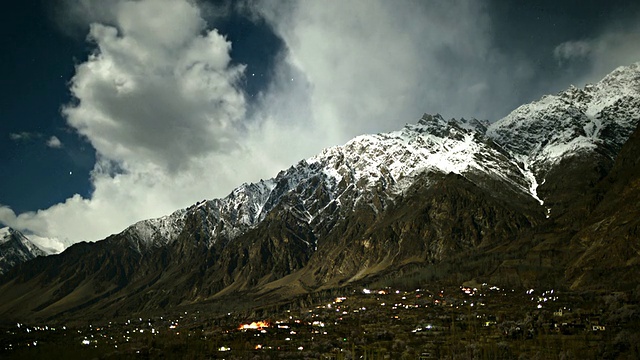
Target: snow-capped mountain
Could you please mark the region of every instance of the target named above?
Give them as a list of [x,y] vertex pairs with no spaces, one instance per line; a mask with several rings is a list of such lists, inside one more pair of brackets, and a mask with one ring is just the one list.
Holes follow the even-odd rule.
[[[308,222],[326,215],[327,211],[346,204],[349,209],[362,200],[369,201],[373,193],[379,194],[381,208],[411,185],[415,176],[424,172],[452,173],[469,176],[479,173],[503,180],[506,185],[527,194],[542,204],[543,200],[537,195],[537,187],[544,179],[545,173],[564,158],[592,151],[603,146],[613,159],[640,120],[640,62],[630,66],[618,68],[598,83],[580,89],[573,87],[556,95],[548,95],[537,101],[521,106],[505,117],[491,124],[474,119],[446,120],[439,115],[425,115],[415,124],[407,124],[404,129],[395,132],[358,136],[344,145],[325,149],[321,153],[279,173],[275,178],[253,184],[243,184],[225,198],[200,202],[192,207],[161,218],[142,221],[126,230],[134,238],[145,244],[162,245],[175,240],[181,231],[188,212],[199,212],[206,220],[207,231],[212,242],[219,237],[234,238],[260,223],[285,196],[293,197],[291,208]],[[314,194],[320,187],[326,196],[318,199]]]
[[44,256],[48,255],[47,253],[38,247],[20,232],[8,227],[0,229],[0,274],[3,274],[11,268],[18,264],[35,258],[39,256]]
[[537,101],[520,106],[504,118],[490,125],[487,131],[487,135],[512,153],[514,157],[526,164],[539,176],[563,158],[582,152],[588,152],[600,146],[607,147],[611,156],[615,156],[634,130],[640,120],[640,62],[624,67],[619,67],[599,82],[580,89],[573,86],[557,95],[547,95]]
[[[169,216],[139,222],[124,231],[141,243],[160,246],[175,240],[182,230],[185,220],[189,213],[197,213],[205,219],[206,231],[212,242],[221,236],[230,239],[240,235],[264,220],[271,210],[286,198],[289,209],[305,222],[314,224],[338,211],[349,211],[362,202],[369,202],[374,194],[379,197],[380,203],[370,205],[380,211],[413,184],[415,177],[424,173],[463,174],[481,173],[501,179],[506,185],[525,193],[530,194],[529,178],[523,177],[523,171],[518,163],[502,148],[484,136],[485,124],[477,120],[445,120],[439,115],[425,115],[415,124],[408,124],[401,130],[395,132],[358,136],[344,145],[325,149],[320,154],[305,160],[278,174],[275,178],[253,184],[243,184],[225,198],[201,202],[187,209],[177,211]],[[320,191],[324,196],[317,196]]]
[[[396,271],[408,265],[427,266],[448,261],[461,277],[492,273],[500,281],[527,283],[530,270],[547,264],[562,279],[565,267],[575,258],[562,256],[586,251],[584,240],[572,240],[582,227],[600,222],[609,210],[593,215],[599,203],[618,194],[609,190],[610,184],[619,183],[616,191],[636,191],[625,188],[635,176],[609,177],[611,171],[640,163],[623,146],[640,121],[640,62],[614,71],[598,83],[581,89],[573,88],[522,106],[494,124],[473,119],[445,120],[439,115],[425,115],[417,122],[394,132],[359,136],[341,146],[331,147],[278,173],[274,178],[240,186],[225,198],[203,201],[164,217],[142,221],[96,244],[74,244],[62,254],[35,261],[38,269],[23,278],[0,277],[0,315],[14,310],[51,317],[65,310],[89,308],[99,312],[122,310],[124,298],[130,311],[210,300],[239,290],[259,294],[277,289],[296,294],[334,287]],[[18,284],[28,305],[2,298],[3,290]],[[466,273],[467,256],[483,257],[487,253],[496,264],[479,269],[470,264]],[[503,258],[520,259],[525,272],[501,266]],[[580,276],[582,269],[567,273],[567,282]],[[39,299],[37,293],[51,293],[51,298]],[[624,152],[624,164],[618,163],[618,154]],[[638,214],[636,203],[630,211]]]

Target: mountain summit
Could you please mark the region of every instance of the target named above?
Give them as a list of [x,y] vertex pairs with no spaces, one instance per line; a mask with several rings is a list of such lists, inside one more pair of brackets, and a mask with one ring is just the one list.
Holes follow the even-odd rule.
[[[613,200],[618,192],[633,192],[637,172],[618,169],[639,166],[632,151],[636,136],[627,141],[640,122],[640,63],[617,69],[597,84],[567,90],[520,107],[492,125],[475,119],[445,120],[439,115],[424,115],[419,121],[395,132],[358,136],[344,145],[330,148],[281,172],[271,179],[240,186],[225,198],[203,201],[164,217],[142,221],[100,242],[75,244],[62,253],[21,264],[0,278],[0,314],[12,318],[48,317],[80,313],[98,316],[215,301],[229,294],[245,294],[249,298],[272,302],[300,294],[413,273],[435,280],[453,283],[478,278],[521,286],[553,282],[556,287],[624,288],[631,281],[607,282],[597,266],[610,266],[620,273],[638,259],[615,252],[610,263],[585,265],[602,245],[602,239],[584,230],[612,216]],[[627,206],[637,218],[637,204],[615,204]],[[624,248],[624,240],[609,239],[619,248]],[[620,231],[620,239],[628,239],[628,232]]]
[[16,265],[33,259],[39,256],[46,256],[48,254],[37,246],[21,233],[8,227],[0,229],[0,275],[4,273]]
[[598,83],[586,86],[582,89],[572,87],[556,95],[548,95],[535,102],[521,106],[505,117],[489,126],[486,134],[507,149],[515,156],[530,164],[534,171],[542,173],[565,156],[570,156],[582,151],[591,151],[596,148],[603,147],[614,157],[636,127],[640,114],[640,62],[630,66],[618,68]]

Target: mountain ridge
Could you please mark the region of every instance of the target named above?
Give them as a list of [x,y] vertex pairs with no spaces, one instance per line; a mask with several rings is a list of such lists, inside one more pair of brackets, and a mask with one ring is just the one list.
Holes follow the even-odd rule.
[[49,254],[41,249],[20,232],[14,229],[7,227],[0,229],[0,275],[1,275],[16,265],[33,259],[39,256],[45,256]]
[[[566,286],[581,286],[580,275],[590,271],[583,264],[590,255],[591,245],[578,246],[573,238],[607,214],[594,212],[602,205],[613,175],[630,151],[619,161],[616,156],[640,120],[640,63],[619,68],[600,82],[581,89],[574,88],[521,107],[492,125],[475,119],[445,120],[439,115],[424,115],[419,121],[394,132],[359,136],[341,146],[329,148],[280,172],[275,178],[238,187],[225,198],[203,201],[160,218],[141,221],[95,244],[74,244],[63,253],[19,265],[0,279],[0,313],[18,317],[53,317],[83,312],[99,315],[155,309],[212,300],[238,292],[250,292],[259,296],[279,290],[281,297],[366,281],[411,264],[430,265],[460,262],[462,254],[481,257],[489,253],[498,254],[494,268],[470,269],[459,277],[483,276],[498,281],[512,281],[521,285],[548,280],[543,276],[532,276],[512,271],[514,262],[498,262],[498,257],[522,257],[519,265],[553,269],[554,275],[564,272],[552,259],[566,267]],[[538,265],[531,263],[533,257],[539,257]]]
[[[374,142],[382,137],[403,136],[402,132],[413,131],[417,133],[428,133],[444,140],[441,143],[425,137],[417,138],[426,142],[428,147],[438,145],[443,148],[461,145],[445,141],[452,130],[468,131],[475,135],[486,135],[485,141],[490,140],[507,153],[512,150],[512,162],[517,165],[517,170],[509,174],[513,181],[526,188],[533,198],[542,203],[536,191],[544,180],[539,173],[548,161],[556,163],[566,156],[596,148],[604,142],[599,136],[607,136],[609,144],[603,144],[613,147],[608,156],[613,157],[640,120],[640,63],[635,63],[629,66],[621,66],[594,85],[590,84],[581,89],[573,86],[557,95],[547,95],[540,100],[531,104],[522,105],[504,118],[491,124],[474,119],[452,119],[447,121],[438,114],[434,115],[424,114],[416,125],[408,124],[403,130],[373,135],[361,135],[343,145],[325,149],[320,154],[299,162],[298,169],[302,163],[322,162],[321,157],[344,156],[344,152],[356,151],[358,146],[366,148],[369,142]],[[577,132],[554,138],[541,149],[532,149],[526,154],[518,151],[501,135],[503,127],[513,127],[514,123],[522,120],[521,113],[531,114],[533,108],[539,113],[538,118],[544,120],[555,117],[553,124],[558,125],[564,112],[557,112],[557,102],[570,105],[571,112],[576,109],[580,118],[585,117],[590,123],[580,123],[583,129],[590,126],[596,129],[589,134]],[[432,167],[444,172],[462,173],[470,163],[459,157],[451,156],[456,154],[455,150],[441,158],[432,156],[443,152],[431,153],[428,161],[418,166],[418,170]],[[277,177],[254,184],[243,184],[229,195],[246,192],[244,188],[264,184],[270,185],[288,174],[283,170]],[[632,100],[622,108],[627,115],[624,122],[612,118],[620,106],[621,100]],[[349,174],[337,172],[330,173],[339,183],[344,175],[350,175],[360,179],[357,169]],[[408,175],[400,169],[394,179],[384,179],[388,182],[397,182],[398,178]],[[478,153],[478,149],[462,149],[462,156]],[[372,171],[373,178],[385,178],[376,172]],[[254,224],[262,218],[259,216],[246,224]],[[513,176],[519,172],[525,179]],[[571,121],[567,126],[576,127],[575,123]],[[558,146],[562,139],[566,147]],[[294,183],[290,183],[288,189],[294,188]],[[538,138],[538,144],[545,143]],[[435,163],[442,158],[442,164]],[[346,167],[352,165],[346,161]],[[524,123],[532,123],[530,119]],[[555,128],[548,131],[553,132]]]

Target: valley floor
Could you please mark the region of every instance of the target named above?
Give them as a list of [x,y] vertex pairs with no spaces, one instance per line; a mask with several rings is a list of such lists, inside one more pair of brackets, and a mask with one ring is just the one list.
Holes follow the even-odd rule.
[[503,289],[487,284],[467,286],[412,289],[351,289],[309,306],[285,305],[242,313],[230,313],[215,316],[202,309],[147,317],[141,316],[89,324],[76,323],[60,324],[17,324],[0,329],[0,357],[22,359],[124,358],[139,359],[149,358],[226,359],[594,359],[640,359],[640,307],[632,294],[618,293],[571,293],[548,289]]

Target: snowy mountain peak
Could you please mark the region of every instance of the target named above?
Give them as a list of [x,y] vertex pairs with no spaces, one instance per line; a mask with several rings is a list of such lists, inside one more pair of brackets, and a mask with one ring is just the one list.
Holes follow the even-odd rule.
[[327,149],[317,156],[307,161],[311,163],[320,163],[328,176],[335,178],[338,183],[346,177],[356,184],[376,183],[379,179],[386,179],[388,184],[396,184],[400,179],[428,170],[446,173],[461,173],[471,167],[477,167],[473,155],[491,151],[476,140],[477,133],[459,125],[460,123],[454,120],[447,122],[439,115],[434,116],[425,114],[416,124],[409,124],[399,131],[357,137],[342,146]]
[[368,201],[374,192],[380,199],[382,207],[411,185],[415,177],[424,172],[465,174],[471,172],[482,172],[507,180],[515,187],[528,194],[529,185],[521,177],[520,170],[514,162],[507,159],[503,150],[484,138],[485,124],[477,120],[444,120],[441,115],[425,115],[415,124],[409,124],[399,131],[359,136],[343,145],[324,149],[319,154],[282,171],[274,178],[250,184],[245,183],[235,189],[225,198],[200,202],[186,209],[166,217],[142,221],[130,227],[127,232],[135,247],[139,249],[149,246],[162,246],[176,239],[184,226],[186,217],[196,214],[200,217],[206,233],[212,241],[220,237],[231,239],[260,223],[278,204],[289,207],[292,213],[304,221],[311,222],[332,204],[332,209],[340,208],[349,209],[362,201]]
[[464,130],[475,132],[481,134],[485,133],[489,125],[489,121],[481,121],[474,118],[470,119],[464,119],[466,118],[445,120],[440,114],[432,115],[425,113],[417,123],[418,124],[408,124],[404,127],[409,130],[421,133],[426,132],[436,136],[445,137],[449,135],[452,131],[451,129]]
[[424,113],[420,120],[419,118],[418,124],[427,126],[436,124],[439,125],[446,125],[446,122],[443,117],[439,114],[432,115],[430,114]]
[[468,120],[463,118],[456,121],[457,125],[462,128],[480,133],[485,134],[490,123],[486,120],[478,120],[474,118]]
[[48,254],[37,246],[20,232],[8,227],[0,229],[0,275],[12,267],[20,263],[30,260],[39,256],[46,256]]
[[447,136],[450,125],[440,114],[432,115],[425,113],[417,123],[418,124],[409,124],[404,128],[421,133],[429,133],[436,136],[443,137]]
[[8,227],[3,227],[5,228],[0,228],[0,244],[2,244],[9,240],[10,239],[11,229]]
[[604,77],[601,83],[607,85],[611,89],[615,88],[623,92],[635,91],[636,92],[640,91],[640,61],[627,66],[620,66]]
[[150,247],[163,246],[174,241],[180,234],[184,228],[187,217],[196,215],[201,217],[203,225],[208,236],[212,239],[222,236],[232,238],[242,233],[248,228],[253,226],[262,221],[270,209],[270,196],[276,185],[277,178],[270,180],[262,180],[258,183],[244,184],[235,189],[226,198],[201,201],[188,208],[179,210],[167,216],[141,221],[127,228],[124,232],[136,249],[141,252]]
[[620,67],[596,84],[588,85],[581,89],[574,86],[556,95],[546,95],[539,100],[519,107],[504,118],[490,125],[487,130],[487,135],[510,151],[522,161],[528,163],[535,172],[548,168],[567,156],[594,149],[603,144],[612,145],[614,155],[630,135],[640,119],[640,62],[626,67]]

